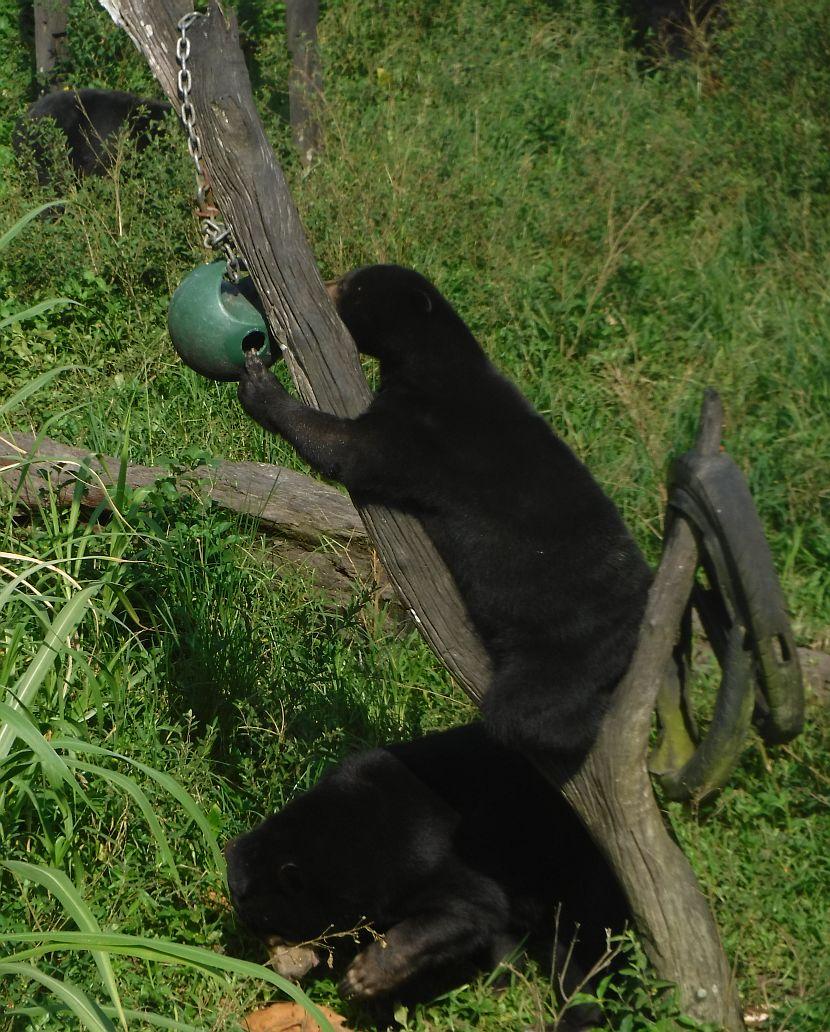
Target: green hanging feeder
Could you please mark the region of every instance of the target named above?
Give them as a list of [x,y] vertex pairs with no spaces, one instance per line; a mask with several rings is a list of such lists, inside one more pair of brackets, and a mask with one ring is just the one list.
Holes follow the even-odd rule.
[[173,294],[168,311],[168,328],[175,349],[185,363],[205,377],[221,381],[238,380],[244,365],[245,352],[255,350],[266,366],[274,362],[266,323],[259,309],[259,301],[251,279],[247,275],[235,284],[225,277],[227,262],[220,260],[200,267],[188,274]]

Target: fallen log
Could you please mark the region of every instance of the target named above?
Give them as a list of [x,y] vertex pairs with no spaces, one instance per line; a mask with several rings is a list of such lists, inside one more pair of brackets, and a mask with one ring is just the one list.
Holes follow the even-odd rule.
[[[149,487],[171,478],[178,492],[254,518],[271,538],[265,557],[276,570],[299,568],[308,573],[315,586],[341,602],[351,597],[357,585],[377,593],[380,599],[388,602],[394,595],[358,513],[348,497],[335,488],[296,471],[283,467],[258,462],[220,462],[173,473],[165,467],[130,464],[124,468],[124,483],[132,490]],[[0,433],[0,485],[16,504],[32,509],[48,504],[68,508],[81,484],[80,504],[86,509],[113,508],[116,489],[121,473],[121,460],[25,433]]]
[[[274,533],[314,548],[328,539],[358,551],[369,552],[369,537],[350,499],[335,488],[290,469],[272,464],[225,461],[172,474],[172,478],[179,492],[215,502],[225,508],[254,517]],[[0,434],[0,479],[13,489],[19,502],[34,509],[43,503],[46,489],[55,496],[58,505],[69,504],[79,481],[84,485],[83,504],[88,507],[112,504],[112,488],[117,484],[122,460],[26,433]],[[165,467],[130,464],[126,468],[126,483],[132,488],[150,487],[171,476],[171,471]]]

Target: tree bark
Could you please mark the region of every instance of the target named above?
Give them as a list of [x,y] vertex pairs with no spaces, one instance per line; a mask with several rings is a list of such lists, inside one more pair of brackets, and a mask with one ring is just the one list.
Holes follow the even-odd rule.
[[[594,750],[577,773],[562,772],[538,757],[539,766],[561,787],[610,860],[628,896],[637,925],[659,976],[677,984],[681,1006],[691,1015],[734,1031],[743,1027],[738,1000],[712,916],[683,855],[670,839],[656,807],[645,767],[645,740],[657,689],[665,669],[694,572],[696,551],[690,530],[678,522],[653,586],[637,654]],[[263,302],[273,336],[282,342],[301,397],[327,411],[350,417],[366,408],[370,396],[352,343],[329,303],[284,179],[257,116],[232,14],[226,19],[216,4],[191,27],[193,91],[196,124],[217,202],[232,228]],[[374,507],[360,513],[392,579],[428,642],[475,701],[479,701],[488,684],[489,663],[473,632],[454,583],[427,536],[415,521],[391,510]],[[176,22],[187,9],[182,0],[100,0],[141,49],[171,100],[176,104]]]

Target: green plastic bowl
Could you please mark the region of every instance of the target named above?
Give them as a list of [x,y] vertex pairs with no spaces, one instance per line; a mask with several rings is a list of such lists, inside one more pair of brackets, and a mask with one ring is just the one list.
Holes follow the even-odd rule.
[[175,349],[186,364],[207,378],[222,381],[238,380],[244,367],[245,352],[253,348],[267,366],[275,361],[266,324],[259,307],[259,300],[250,277],[242,277],[238,283],[233,283],[225,277],[226,261],[216,261],[198,268],[186,276],[174,293],[168,309],[168,328]]

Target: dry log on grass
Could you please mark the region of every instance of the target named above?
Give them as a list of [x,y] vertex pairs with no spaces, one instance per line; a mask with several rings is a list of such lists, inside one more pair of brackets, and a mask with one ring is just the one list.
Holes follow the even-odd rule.
[[[393,595],[359,515],[348,497],[335,488],[293,470],[274,465],[248,462],[219,462],[172,475],[178,492],[212,502],[231,511],[253,517],[271,538],[263,557],[278,571],[286,567],[307,571],[315,586],[342,602],[353,595],[356,584],[376,592],[381,600],[389,601]],[[32,509],[51,502],[61,507],[71,505],[79,480],[83,486],[81,505],[89,510],[103,505],[111,509],[120,473],[120,459],[108,456],[93,456],[88,449],[69,446],[47,438],[38,440],[33,434],[0,434],[0,483],[18,504]],[[133,490],[151,486],[172,476],[167,468],[130,464],[125,469],[125,484]]]
[[[308,476],[277,465],[248,462],[221,462],[216,465],[205,465],[172,475],[181,493],[213,501],[230,510],[255,517],[269,529],[281,536],[315,547],[327,539],[358,551],[369,552],[368,536],[351,501],[338,490]],[[79,478],[84,484],[83,504],[89,508],[110,503],[113,489],[119,478],[120,459],[107,456],[96,456],[88,449],[69,446],[47,438],[38,441],[33,434],[0,434],[0,478],[13,489],[22,504],[32,507],[42,504],[46,488],[55,495],[59,506],[70,503]],[[126,484],[133,489],[150,486],[171,476],[168,468],[129,464],[126,469]]]
[[[738,998],[709,907],[685,858],[669,836],[655,802],[645,765],[646,739],[657,690],[666,669],[693,577],[697,551],[690,529],[678,519],[654,583],[636,655],[593,751],[576,773],[544,766],[547,775],[563,790],[614,867],[627,894],[639,930],[659,977],[677,984],[681,1005],[691,1015],[729,1030],[744,1028]],[[287,360],[303,400],[341,416],[353,416],[365,408],[370,396],[351,341],[328,300],[285,181],[256,112],[234,18],[212,3],[208,15],[197,19],[188,32],[191,42],[192,101],[204,159],[218,204],[231,225],[262,299],[273,338],[285,342]],[[387,509],[374,508],[360,512],[385,566],[428,641],[475,701],[487,690],[489,664],[471,628],[455,586],[427,536],[415,521]],[[190,6],[182,0],[101,0],[142,51],[169,98],[177,104],[176,24]],[[700,447],[717,449],[721,420],[710,404]]]

